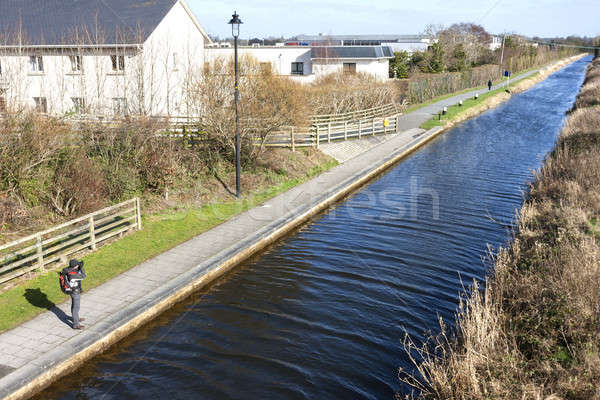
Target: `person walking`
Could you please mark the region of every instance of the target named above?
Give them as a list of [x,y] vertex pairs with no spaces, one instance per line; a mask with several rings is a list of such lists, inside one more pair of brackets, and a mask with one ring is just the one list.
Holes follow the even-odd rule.
[[488,82],[488,89],[490,92],[493,84],[491,78]]
[[79,330],[84,329],[84,326],[80,322],[84,321],[84,318],[79,318],[80,303],[82,288],[82,280],[86,278],[85,271],[83,267],[83,261],[79,261],[75,259],[69,261],[69,266],[66,270],[69,285],[71,288],[70,296],[72,301],[71,305],[72,323],[72,328]]

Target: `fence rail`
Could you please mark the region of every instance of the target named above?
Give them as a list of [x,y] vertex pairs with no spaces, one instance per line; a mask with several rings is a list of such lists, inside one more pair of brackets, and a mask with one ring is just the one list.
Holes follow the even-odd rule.
[[371,108],[362,110],[339,114],[312,115],[310,119],[313,125],[319,125],[323,124],[363,119],[371,119],[377,117],[382,117],[386,115],[390,115],[395,113],[398,111],[394,103],[388,104]]
[[268,136],[265,142],[265,146],[272,147],[291,147],[293,151],[297,147],[314,147],[319,148],[321,144],[335,141],[346,140],[353,138],[359,138],[377,135],[396,133],[398,129],[398,118],[400,114],[387,117],[377,117],[366,119],[360,119],[352,121],[344,121],[332,122],[316,125],[311,128],[297,128],[291,127],[287,130],[273,133]]
[[141,229],[141,217],[139,199],[135,198],[125,202],[106,208],[43,231],[0,246],[0,284],[4,283],[22,276],[35,269],[46,270],[53,269],[67,262],[67,257],[86,249],[95,250],[109,239],[136,229]]

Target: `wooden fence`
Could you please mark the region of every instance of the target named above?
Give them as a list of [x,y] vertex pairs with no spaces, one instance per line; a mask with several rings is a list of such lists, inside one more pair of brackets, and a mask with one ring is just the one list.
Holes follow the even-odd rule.
[[396,133],[398,129],[398,118],[400,114],[387,117],[378,117],[366,119],[360,119],[352,121],[343,121],[324,123],[316,125],[310,128],[302,128],[290,127],[283,131],[273,133],[268,136],[264,144],[265,146],[274,147],[290,147],[293,151],[297,147],[314,147],[319,148],[322,143],[330,143],[334,141],[347,140],[353,138],[359,138],[376,135]]
[[69,256],[86,249],[95,250],[109,239],[122,235],[129,231],[141,228],[141,217],[139,199],[135,198],[124,202],[81,217],[49,229],[0,246],[0,284],[10,281],[36,269],[43,271],[55,268],[66,264]]
[[397,113],[398,111],[394,103],[384,105],[362,110],[339,114],[319,115],[314,115],[310,117],[312,125],[316,125],[363,119],[371,119],[377,117],[381,117]]

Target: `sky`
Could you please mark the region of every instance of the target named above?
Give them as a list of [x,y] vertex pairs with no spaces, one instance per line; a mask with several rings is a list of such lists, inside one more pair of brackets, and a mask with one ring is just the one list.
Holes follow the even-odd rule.
[[600,36],[600,0],[384,0],[362,1],[334,0],[299,0],[293,1],[271,0],[223,0],[219,1],[197,0],[186,0],[208,33],[222,38],[231,37],[231,29],[227,23],[235,9],[243,22],[239,37],[246,39],[257,37],[281,36],[288,37],[300,34],[421,34],[427,25],[434,24],[450,25],[457,22],[473,22],[483,25],[489,33],[511,32],[529,36],[549,37],[575,35]]

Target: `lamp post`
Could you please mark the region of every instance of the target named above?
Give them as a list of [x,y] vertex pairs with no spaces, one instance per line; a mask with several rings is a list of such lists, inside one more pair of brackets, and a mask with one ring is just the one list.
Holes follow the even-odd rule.
[[241,145],[240,140],[239,124],[238,103],[239,94],[238,87],[239,74],[238,71],[238,46],[237,42],[239,34],[239,28],[242,23],[236,11],[235,10],[229,23],[232,27],[232,34],[234,38],[234,55],[235,77],[234,95],[235,97],[235,123],[236,127],[235,146],[236,168],[236,197],[241,197],[241,168],[240,149]]

